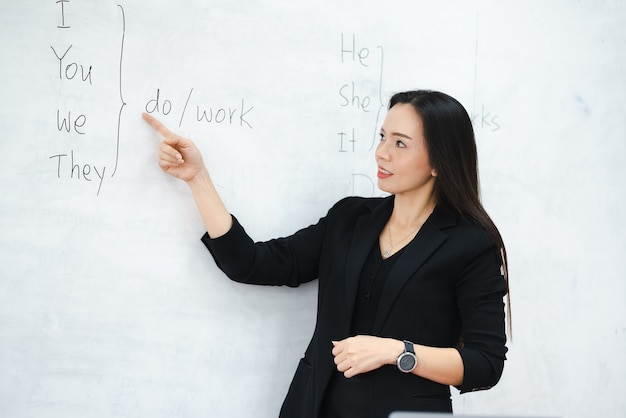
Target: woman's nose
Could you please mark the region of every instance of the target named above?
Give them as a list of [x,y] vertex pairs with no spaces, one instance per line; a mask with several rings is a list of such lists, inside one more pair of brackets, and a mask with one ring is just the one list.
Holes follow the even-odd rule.
[[388,160],[389,156],[389,154],[386,145],[387,141],[383,140],[378,143],[375,154],[376,159],[379,159]]

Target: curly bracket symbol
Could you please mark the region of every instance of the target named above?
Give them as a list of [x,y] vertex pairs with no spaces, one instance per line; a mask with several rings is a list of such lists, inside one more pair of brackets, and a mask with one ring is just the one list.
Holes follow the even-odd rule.
[[120,50],[119,71],[119,94],[121,103],[119,112],[118,117],[117,129],[116,148],[115,165],[111,177],[115,175],[118,165],[119,158],[120,138],[120,134],[121,118],[123,110],[127,103],[124,101],[122,87],[122,73],[123,59],[124,49],[125,33],[126,23],[124,10],[122,6],[118,4],[119,9],[120,8],[122,16],[122,34]]

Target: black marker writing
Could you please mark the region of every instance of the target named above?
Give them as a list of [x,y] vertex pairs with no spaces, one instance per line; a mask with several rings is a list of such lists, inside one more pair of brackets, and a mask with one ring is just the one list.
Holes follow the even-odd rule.
[[56,158],[57,168],[57,178],[68,177],[71,179],[83,180],[89,182],[94,181],[98,181],[98,185],[97,196],[100,193],[106,170],[105,166],[99,169],[95,165],[87,164],[80,164],[75,162],[74,152],[72,149],[68,160],[68,154],[56,154],[49,157],[52,160]]
[[63,68],[63,61],[65,57],[69,51],[72,47],[71,44],[60,57],[54,47],[50,46],[53,51],[59,62],[59,79],[64,79],[71,80],[75,79],[78,74],[83,82],[89,82],[89,84],[92,84],[91,72],[92,72],[92,65],[87,68],[83,65],[75,62],[65,63],[65,68]]
[[64,130],[69,134],[72,130],[76,133],[80,135],[86,134],[81,129],[85,126],[86,122],[86,117],[83,113],[72,119],[71,111],[68,111],[67,118],[60,116],[60,110],[57,110],[57,128],[60,132]]
[[64,3],[68,3],[71,1],[69,0],[57,0],[56,3],[60,5],[61,9],[61,24],[56,27],[62,29],[67,29],[71,26],[67,26],[65,22],[65,10]]
[[[195,122],[215,124],[223,124],[250,128],[254,129],[250,118],[250,114],[255,108],[246,104],[245,99],[241,99],[241,101],[235,105],[221,106],[222,105],[210,106],[195,105],[196,112]],[[161,91],[158,87],[155,96],[146,103],[145,110],[148,113],[160,113],[164,115],[168,115],[174,110],[175,106],[171,100],[162,96]],[[181,111],[179,121],[179,128],[183,124],[188,107],[195,89],[191,88]]]
[[119,98],[121,103],[118,115],[117,126],[116,144],[115,161],[113,172],[110,177],[112,177],[116,174],[118,166],[119,159],[120,141],[120,130],[122,113],[126,104],[126,103],[123,97],[122,80],[123,59],[124,53],[125,31],[126,27],[126,23],[124,10],[122,6],[118,5],[121,11],[122,17],[122,33],[120,49],[119,64]]
[[[379,120],[384,108],[382,100],[382,87],[384,55],[383,47],[379,45],[375,48],[379,51],[379,55],[372,53],[373,49],[357,44],[357,36],[353,33],[348,43],[342,32],[340,45],[341,63],[354,69],[365,69],[376,81],[375,95],[372,94],[372,89],[367,90],[367,86],[375,83],[358,83],[352,80],[341,85],[337,91],[339,98],[339,107],[346,109],[354,109],[361,113],[371,115],[370,121],[373,135],[364,137],[355,134],[355,129],[351,128],[351,136],[349,141],[351,145],[351,152],[356,152],[357,148],[354,143],[369,143],[368,152],[373,148],[376,140]],[[343,130],[338,132],[339,140],[339,152],[346,152],[345,143],[350,130]]]
[[[73,149],[68,152],[56,152],[48,157],[55,165],[57,178],[73,179],[98,184],[97,195],[101,193],[104,179],[107,172],[107,165],[79,162],[76,153],[81,154],[81,160],[88,159],[79,150]],[[84,86],[88,88],[101,81],[100,77],[94,78],[94,66],[79,62],[72,56],[73,50],[71,45],[61,48],[49,45],[56,59],[58,78],[62,83],[71,82],[80,87]],[[126,33],[126,19],[123,7],[118,5],[121,15],[121,41],[119,45],[118,87],[119,101],[119,110],[117,114],[117,120],[115,150],[115,156],[111,178],[117,173],[120,151],[121,135],[120,131],[123,112],[126,105],[124,98],[122,82],[125,37]],[[59,133],[83,136],[89,136],[88,116],[73,109],[69,110],[56,109],[56,128]],[[70,4],[70,0],[57,0],[61,10],[61,24],[57,27],[65,29],[71,28],[65,22],[66,3]],[[82,141],[80,146],[86,146],[89,141]],[[106,139],[113,135],[105,135]],[[106,91],[116,91],[110,89]]]

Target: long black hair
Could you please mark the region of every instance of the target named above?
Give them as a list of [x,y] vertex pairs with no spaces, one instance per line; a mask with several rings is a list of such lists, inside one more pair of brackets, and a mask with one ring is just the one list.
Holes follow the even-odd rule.
[[410,104],[417,112],[421,119],[430,163],[437,173],[434,189],[435,196],[438,203],[462,217],[473,219],[489,231],[500,253],[502,264],[502,271],[507,287],[507,311],[509,332],[512,333],[511,311],[506,249],[501,234],[481,203],[479,187],[477,148],[471,120],[466,110],[456,99],[442,92],[427,90],[414,90],[395,94],[390,98],[389,109],[399,103]]

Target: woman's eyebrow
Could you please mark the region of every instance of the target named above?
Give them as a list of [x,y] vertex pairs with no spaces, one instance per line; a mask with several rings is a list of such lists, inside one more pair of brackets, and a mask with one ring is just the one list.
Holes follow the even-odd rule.
[[[396,136],[412,140],[413,138],[405,134],[398,132],[392,132],[388,134],[390,135],[388,136]],[[386,135],[388,135],[387,134],[383,128],[381,128],[381,132]]]

